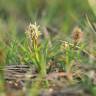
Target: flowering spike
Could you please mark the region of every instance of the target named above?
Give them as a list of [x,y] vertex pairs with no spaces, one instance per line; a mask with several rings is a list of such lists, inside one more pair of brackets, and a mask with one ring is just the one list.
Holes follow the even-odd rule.
[[83,38],[83,34],[82,30],[78,27],[75,27],[72,34],[73,40],[75,45],[76,45],[81,42]]
[[25,32],[30,41],[33,42],[34,40],[37,41],[37,40],[41,34],[39,30],[38,31],[39,27],[39,25],[38,27],[35,21],[35,24],[30,23],[28,27],[27,28],[26,32]]

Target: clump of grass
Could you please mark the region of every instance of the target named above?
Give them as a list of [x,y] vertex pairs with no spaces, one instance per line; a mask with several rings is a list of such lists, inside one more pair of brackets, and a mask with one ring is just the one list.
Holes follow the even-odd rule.
[[42,82],[42,80],[45,81],[46,81],[46,85],[47,83],[47,81],[45,80],[44,79],[47,75],[47,64],[48,62],[47,61],[48,57],[47,59],[48,55],[48,52],[47,54],[48,48],[48,41],[44,40],[44,43],[42,40],[41,42],[39,41],[40,39],[41,32],[39,30],[39,26],[37,26],[36,22],[35,24],[31,24],[31,22],[27,28],[26,32],[25,32],[29,42],[28,41],[29,45],[30,52],[29,55],[30,53],[32,57],[31,61],[35,63],[34,65],[36,65],[37,70],[39,73],[38,77],[37,77],[34,85],[32,85],[32,88],[28,91],[32,91],[28,93],[30,94],[28,95],[32,95],[31,92],[35,95],[34,96],[37,94],[38,94],[38,92]]
[[35,24],[37,23],[33,24],[30,23],[30,24],[27,29],[26,32],[25,32],[28,38],[30,43],[31,43],[31,49],[30,47],[31,51],[35,52],[34,53],[34,58],[37,64],[36,64],[42,76],[46,76],[46,61],[45,57],[42,53],[41,50],[44,52],[40,47],[43,45],[41,44],[39,44],[39,40],[38,40],[41,33],[38,28],[40,27]]

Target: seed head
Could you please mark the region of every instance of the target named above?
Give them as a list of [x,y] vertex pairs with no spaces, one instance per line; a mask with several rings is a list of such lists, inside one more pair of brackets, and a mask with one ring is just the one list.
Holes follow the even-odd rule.
[[73,41],[75,45],[76,45],[81,42],[83,37],[83,33],[81,29],[79,27],[75,27],[72,34]]
[[31,22],[27,28],[26,32],[25,32],[27,36],[27,37],[32,43],[35,39],[36,42],[38,38],[41,34],[39,30],[38,31],[39,27],[39,25],[38,27],[35,21],[35,24],[31,24]]
[[69,46],[68,42],[64,41],[63,41],[61,45],[61,50],[64,49],[70,48],[69,47]]

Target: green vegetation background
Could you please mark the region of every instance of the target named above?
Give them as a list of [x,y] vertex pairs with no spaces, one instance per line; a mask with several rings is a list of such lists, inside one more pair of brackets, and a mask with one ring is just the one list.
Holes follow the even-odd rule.
[[88,3],[88,0],[0,0],[0,36],[6,32],[10,32],[15,31],[12,33],[16,32],[19,32],[19,35],[22,32],[24,32],[24,27],[30,22],[36,22],[34,21],[41,23],[41,25],[48,26],[52,26],[54,28],[59,28],[59,31],[67,33],[69,33],[72,28],[76,25],[82,25],[84,19],[85,19],[84,15],[87,14],[93,14]]

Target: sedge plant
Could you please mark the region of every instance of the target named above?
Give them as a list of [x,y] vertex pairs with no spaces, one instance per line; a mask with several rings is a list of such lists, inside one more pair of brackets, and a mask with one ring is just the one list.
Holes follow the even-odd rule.
[[40,71],[41,76],[44,76],[45,78],[46,74],[46,59],[47,49],[46,49],[44,53],[44,50],[41,50],[44,48],[41,48],[45,46],[42,46],[41,41],[39,44],[39,38],[41,33],[38,28],[40,27],[35,24],[37,23],[33,24],[30,23],[30,24],[27,29],[26,31],[26,35],[29,40],[29,44],[31,53],[33,52],[34,59],[36,64],[37,69]]

